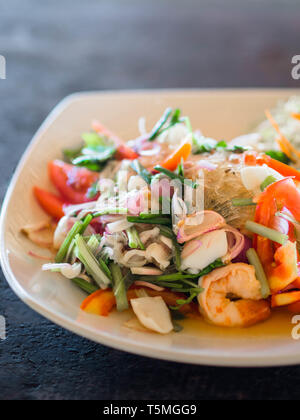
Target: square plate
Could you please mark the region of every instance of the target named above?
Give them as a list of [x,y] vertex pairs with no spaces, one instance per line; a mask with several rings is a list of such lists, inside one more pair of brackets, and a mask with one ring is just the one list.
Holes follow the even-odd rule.
[[227,90],[171,90],[125,92],[102,92],[80,93],[69,96],[60,103],[41,126],[25,153],[11,181],[2,210],[0,231],[1,259],[3,270],[10,285],[17,295],[28,305],[47,318],[71,331],[95,341],[112,347],[146,356],[181,362],[225,366],[268,366],[300,363],[300,342],[292,339],[292,315],[277,310],[266,323],[242,330],[223,329],[208,325],[203,321],[184,321],[184,331],[165,336],[130,330],[123,326],[125,320],[129,319],[132,315],[114,313],[106,318],[84,313],[78,308],[85,295],[67,280],[53,274],[41,271],[41,263],[28,256],[28,250],[38,251],[20,232],[20,226],[46,218],[32,196],[32,186],[37,184],[50,190],[46,166],[49,160],[60,157],[62,148],[77,145],[80,141],[80,134],[88,129],[92,120],[97,118],[126,140],[138,136],[137,123],[139,116],[146,116],[148,128],[152,126],[167,106],[180,107],[186,115],[190,116],[193,127],[199,128],[208,136],[220,139],[228,139],[246,132],[264,117],[264,108],[275,106],[278,101],[300,93],[296,90],[265,90],[261,89]]

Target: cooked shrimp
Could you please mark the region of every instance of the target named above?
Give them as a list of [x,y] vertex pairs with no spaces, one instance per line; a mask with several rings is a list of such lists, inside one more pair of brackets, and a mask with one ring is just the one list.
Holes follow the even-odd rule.
[[[200,307],[200,311],[207,320],[212,323],[220,326],[229,327],[247,327],[266,320],[270,315],[270,307],[268,301],[262,300],[260,283],[255,276],[255,270],[253,266],[241,263],[236,263],[217,269],[200,279],[199,282],[204,291],[199,295],[198,299]],[[230,300],[231,295],[235,299]]]

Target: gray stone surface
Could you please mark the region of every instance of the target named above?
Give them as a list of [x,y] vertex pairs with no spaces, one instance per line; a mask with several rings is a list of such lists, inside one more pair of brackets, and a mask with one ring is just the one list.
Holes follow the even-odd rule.
[[[269,86],[300,86],[300,82],[293,81],[290,76],[292,55],[299,54],[299,0],[276,1],[200,0],[90,0],[85,2],[77,0],[9,0],[0,4],[0,53],[7,58],[7,80],[0,80],[0,199],[2,199],[13,171],[31,137],[53,106],[67,94],[80,90],[176,87]],[[113,350],[76,336],[47,321],[26,307],[10,290],[1,273],[0,292],[0,315],[7,317],[7,341],[0,341],[0,399],[148,399],[214,399],[239,399],[260,398],[277,399],[300,398],[300,367],[268,369],[227,369],[185,365],[148,359]]]

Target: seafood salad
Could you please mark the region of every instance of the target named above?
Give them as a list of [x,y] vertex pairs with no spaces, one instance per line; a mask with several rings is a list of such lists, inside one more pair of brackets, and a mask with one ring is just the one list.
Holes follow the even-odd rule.
[[[61,281],[69,281],[86,293],[80,309],[97,316],[109,316],[112,311],[127,311],[132,315],[123,327],[163,334],[180,331],[183,327],[180,321],[185,318],[203,319],[211,324],[223,327],[248,327],[267,320],[276,308],[283,307],[292,312],[300,312],[299,242],[300,238],[300,150],[300,98],[295,97],[271,110],[266,110],[266,120],[250,133],[233,139],[214,139],[193,128],[188,117],[183,115],[180,109],[167,108],[155,126],[147,131],[144,117],[139,120],[140,137],[125,142],[99,122],[93,122],[91,130],[82,134],[82,142],[73,149],[63,150],[63,158],[48,163],[49,177],[57,192],[53,194],[37,186],[32,189],[35,199],[48,215],[48,220],[23,227],[22,232],[38,246],[50,249],[53,258],[43,262],[42,271],[60,272]],[[32,257],[46,259],[35,252],[29,252]]]

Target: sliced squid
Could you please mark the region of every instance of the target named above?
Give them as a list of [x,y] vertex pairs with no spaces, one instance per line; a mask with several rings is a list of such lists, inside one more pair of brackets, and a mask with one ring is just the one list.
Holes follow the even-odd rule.
[[146,252],[146,258],[148,262],[153,263],[157,266],[162,270],[165,270],[170,264],[170,262],[172,255],[170,251],[168,251],[164,245],[156,243],[152,243],[147,247]]
[[206,233],[220,228],[225,225],[225,221],[223,217],[217,213],[213,211],[202,211],[190,216],[188,216],[179,222],[178,225],[179,231],[178,229],[177,239],[179,243],[183,243],[188,241],[201,235]]
[[223,230],[215,230],[215,231],[207,233],[203,235],[199,236],[195,239],[186,243],[183,249],[182,256],[182,261],[181,270],[187,270],[192,273],[197,273],[218,259],[223,257],[227,254],[228,250],[228,245],[226,232]]

